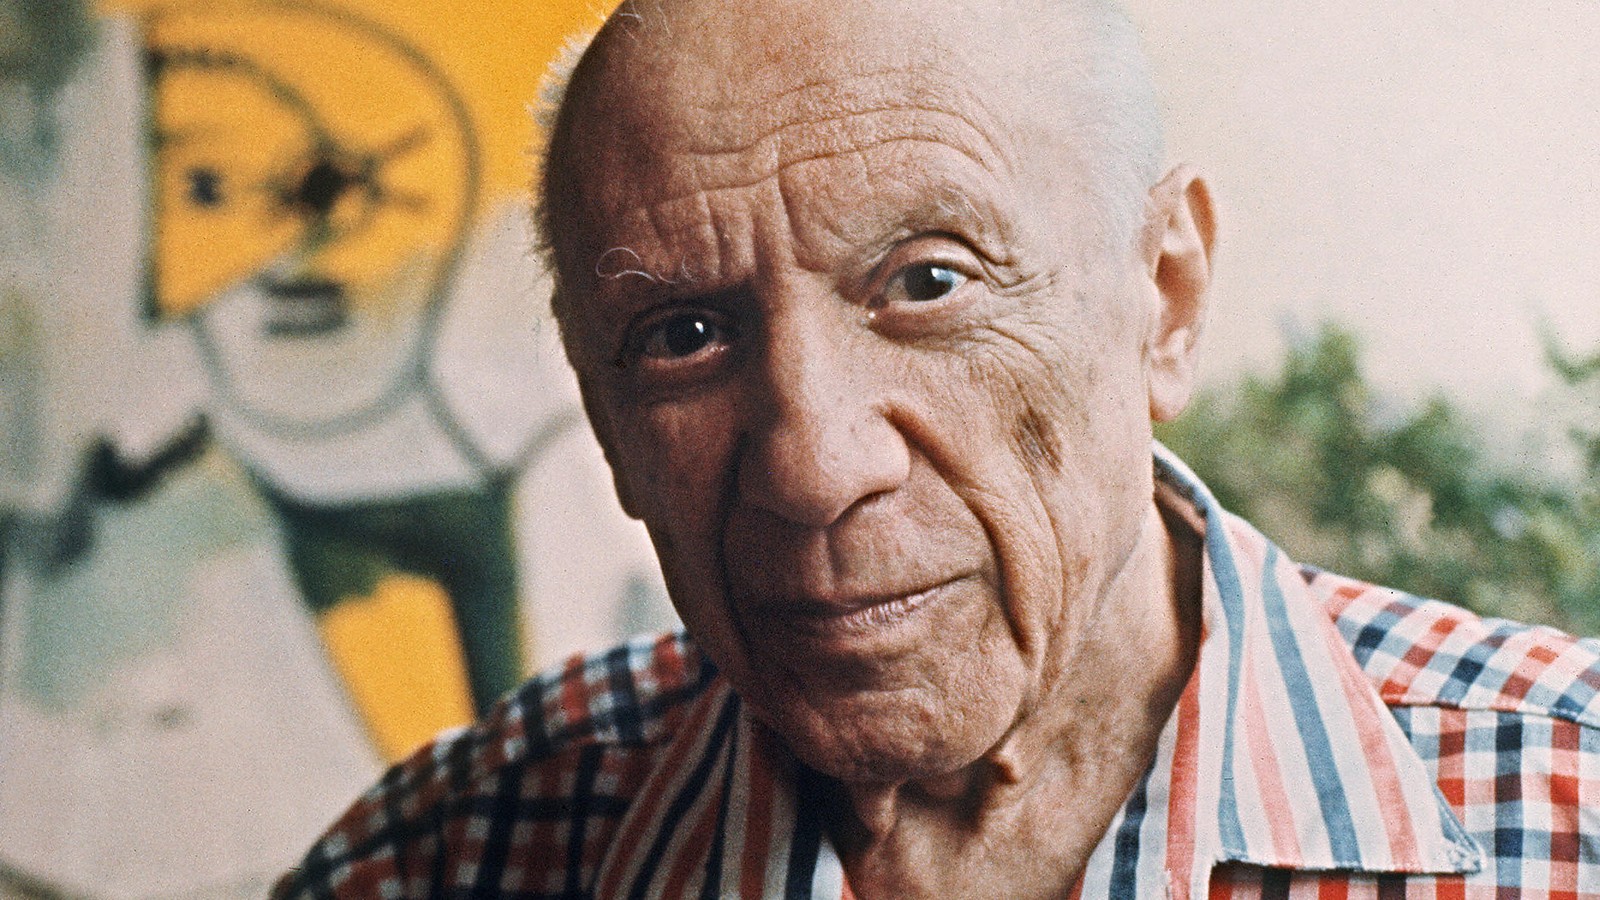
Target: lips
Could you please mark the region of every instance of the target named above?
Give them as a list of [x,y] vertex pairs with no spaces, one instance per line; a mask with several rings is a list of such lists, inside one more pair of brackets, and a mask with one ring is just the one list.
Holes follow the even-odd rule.
[[928,587],[902,592],[867,593],[844,597],[823,599],[802,597],[779,599],[768,598],[751,605],[749,619],[766,629],[773,628],[798,636],[822,639],[842,639],[870,636],[894,629],[917,618],[922,612],[939,603],[959,584],[973,576],[958,576],[937,582]]
[[926,476],[924,488],[907,487],[860,502],[826,528],[803,527],[745,502],[734,505],[720,538],[725,609],[755,656],[793,666],[813,667],[825,656],[830,665],[884,663],[919,652],[946,632],[976,627],[997,599],[995,565],[984,527],[954,494]]

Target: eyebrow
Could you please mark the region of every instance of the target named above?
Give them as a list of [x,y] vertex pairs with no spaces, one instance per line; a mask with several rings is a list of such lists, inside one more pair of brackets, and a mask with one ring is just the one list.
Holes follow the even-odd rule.
[[902,220],[902,224],[909,228],[922,226],[926,224],[939,224],[953,220],[972,221],[989,230],[994,230],[994,223],[978,209],[966,192],[947,186],[927,202],[912,209]]
[[930,196],[891,219],[890,224],[867,243],[887,247],[909,236],[930,233],[943,233],[970,240],[976,249],[997,263],[1010,256],[1005,252],[1009,247],[1006,224],[991,210],[986,210],[972,200],[968,193],[947,183],[935,189]]

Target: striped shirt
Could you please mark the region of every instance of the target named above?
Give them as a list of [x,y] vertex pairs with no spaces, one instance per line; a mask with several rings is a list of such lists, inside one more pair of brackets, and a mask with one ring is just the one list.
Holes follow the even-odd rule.
[[[1155,760],[1100,840],[1072,893],[1081,898],[1600,898],[1600,645],[1546,629],[1499,621],[1294,564],[1249,525],[1220,509],[1193,473],[1157,446],[1156,475],[1192,502],[1205,519],[1202,640],[1197,667],[1161,736]],[[815,780],[749,714],[729,685],[685,636],[672,635],[622,646],[533,680],[476,727],[442,738],[392,770],[341,819],[277,888],[278,897],[755,898],[852,898],[809,787]]]

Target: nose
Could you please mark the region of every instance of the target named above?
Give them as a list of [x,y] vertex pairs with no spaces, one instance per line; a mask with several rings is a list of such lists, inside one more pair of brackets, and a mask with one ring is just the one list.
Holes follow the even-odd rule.
[[832,525],[861,500],[895,489],[907,480],[911,458],[904,437],[889,418],[890,404],[887,367],[852,323],[796,314],[769,320],[751,403],[751,427],[741,452],[738,483],[741,501],[796,525],[819,529]]

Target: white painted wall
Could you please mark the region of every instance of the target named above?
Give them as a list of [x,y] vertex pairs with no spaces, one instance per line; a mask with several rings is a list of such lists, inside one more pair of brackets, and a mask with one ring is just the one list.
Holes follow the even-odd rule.
[[1214,0],[1206,3],[1130,0],[1129,11],[1142,28],[1164,100],[1171,158],[1193,161],[1210,174],[1220,202],[1222,239],[1206,373],[1215,382],[1244,369],[1262,370],[1281,355],[1286,321],[1305,331],[1324,319],[1340,319],[1367,338],[1369,372],[1382,387],[1405,399],[1444,388],[1482,418],[1502,452],[1546,411],[1540,401],[1548,386],[1537,329],[1548,321],[1573,348],[1600,348],[1600,5],[1592,0],[1411,0],[1405,3]]

